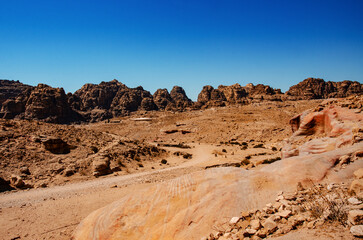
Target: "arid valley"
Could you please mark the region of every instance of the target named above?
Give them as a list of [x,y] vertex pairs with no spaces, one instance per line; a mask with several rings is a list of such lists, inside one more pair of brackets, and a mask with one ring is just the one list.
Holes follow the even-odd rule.
[[[147,97],[154,100],[159,110],[146,110],[142,107],[118,116],[102,117],[110,114],[109,108],[94,108],[89,112],[76,115],[69,111],[82,112],[92,101],[84,101],[77,107],[73,99],[47,86],[39,86],[3,102],[2,112],[6,119],[1,119],[1,154],[0,233],[1,239],[228,239],[354,239],[354,227],[361,226],[362,190],[363,144],[362,86],[355,84],[355,94],[340,91],[340,98],[314,99],[306,84],[323,84],[320,80],[306,79],[299,88],[299,97],[292,98],[264,87],[258,94],[247,88],[238,86],[220,87],[219,98],[211,99],[202,107],[180,97],[172,98],[165,95],[166,105],[156,95]],[[100,103],[103,95],[98,86],[94,85],[100,95],[90,94],[90,86],[84,96],[94,96],[93,103]],[[74,117],[75,123],[58,124],[68,117],[64,113]],[[24,102],[25,115],[14,105]],[[13,88],[6,85],[3,92],[13,94]],[[199,99],[205,99],[207,90],[203,89]],[[80,117],[88,117],[88,121],[79,121]],[[113,81],[102,85],[112,84],[119,84]],[[43,104],[43,99],[53,104]],[[66,107],[67,100],[73,108]],[[321,206],[314,210],[311,205]]]

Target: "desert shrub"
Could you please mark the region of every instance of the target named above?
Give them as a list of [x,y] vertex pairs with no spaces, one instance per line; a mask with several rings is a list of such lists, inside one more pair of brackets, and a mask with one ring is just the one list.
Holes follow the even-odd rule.
[[331,221],[338,222],[344,226],[346,226],[347,219],[348,215],[348,202],[347,200],[349,197],[347,190],[343,188],[339,187],[334,187],[329,190],[327,188],[320,185],[317,185],[310,181],[312,187],[307,191],[304,202],[301,206],[302,209],[309,212],[313,218],[319,219],[323,219],[325,221]]

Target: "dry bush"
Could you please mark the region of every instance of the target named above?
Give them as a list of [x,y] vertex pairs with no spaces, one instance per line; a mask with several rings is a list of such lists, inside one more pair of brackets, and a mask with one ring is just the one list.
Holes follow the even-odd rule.
[[333,187],[330,191],[325,187],[321,185],[316,185],[311,181],[312,187],[306,191],[305,200],[301,206],[302,210],[310,212],[312,217],[318,219],[322,219],[326,221],[338,222],[344,226],[346,226],[347,219],[348,213],[348,202],[347,200],[349,197],[347,190],[341,187]]

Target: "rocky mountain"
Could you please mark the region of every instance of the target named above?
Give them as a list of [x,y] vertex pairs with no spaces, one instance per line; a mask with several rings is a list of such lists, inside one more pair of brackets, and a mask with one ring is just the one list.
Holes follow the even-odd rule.
[[243,87],[239,83],[228,86],[221,85],[216,89],[211,86],[204,86],[198,97],[197,103],[188,98],[183,88],[175,85],[170,92],[166,89],[158,89],[153,95],[141,87],[130,88],[115,79],[109,82],[102,82],[98,84],[86,84],[74,93],[65,94],[63,88],[53,88],[44,84],[34,87],[23,84],[18,81],[0,80],[0,103],[1,107],[0,118],[36,119],[54,123],[67,123],[83,121],[94,122],[120,116],[124,116],[132,112],[140,110],[145,111],[159,110],[174,111],[183,111],[189,109],[195,109],[234,104],[245,104],[262,101],[276,101],[308,99],[337,98],[362,94],[363,90],[362,84],[353,81],[333,82],[326,82],[322,79],[314,78],[309,78],[291,87],[284,95],[280,89],[274,89],[267,85],[260,84],[254,85],[250,83]]
[[32,87],[28,85],[26,85],[18,81],[0,80],[0,105],[8,99],[17,97],[19,94],[28,89],[31,89]]
[[339,98],[346,97],[357,94],[362,94],[363,90],[363,85],[356,81],[350,81],[346,80],[341,82],[332,82],[330,81],[326,82],[322,79],[318,78],[308,78],[301,82],[296,85],[292,86],[286,93],[290,98],[293,97],[293,99],[316,99],[335,98]]
[[209,85],[204,87],[201,92],[198,96],[198,104],[204,107],[215,106],[224,106],[230,104],[246,104],[252,101],[265,100],[281,100],[283,95],[280,89],[274,89],[269,86],[261,84],[256,85],[256,86],[251,83],[243,87],[238,84],[236,84],[229,86],[225,86],[221,85],[216,89]]

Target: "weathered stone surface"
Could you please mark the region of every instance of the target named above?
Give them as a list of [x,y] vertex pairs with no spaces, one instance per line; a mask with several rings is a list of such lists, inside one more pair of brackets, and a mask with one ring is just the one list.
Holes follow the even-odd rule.
[[168,109],[166,110],[175,108],[175,104],[169,93],[167,89],[158,89],[153,95],[154,103],[156,104],[158,108],[162,110],[166,109]]
[[0,107],[6,100],[13,99],[14,99],[20,94],[26,90],[32,88],[31,86],[24,84],[18,81],[10,80],[0,80]]
[[92,163],[93,169],[93,175],[95,176],[99,176],[106,175],[111,173],[110,165],[110,161],[108,157],[106,156],[99,155],[97,156],[96,156]]
[[345,97],[358,94],[358,95],[362,94],[363,90],[363,86],[358,82],[354,81],[330,82],[326,82],[322,79],[318,78],[308,78],[294,86],[290,87],[289,91],[286,92],[287,95],[296,97],[298,99],[317,99],[339,97],[337,98]]
[[69,145],[61,139],[59,138],[54,137],[51,137],[44,139],[42,142],[44,146],[45,149],[55,154],[66,154],[70,152],[71,146]]
[[362,201],[358,200],[356,197],[352,197],[348,199],[348,202],[353,205],[357,205],[362,204]]
[[262,224],[262,225],[266,230],[269,234],[275,232],[277,229],[277,224],[273,221],[270,219],[266,219]]
[[350,232],[356,237],[363,237],[363,225],[355,225],[357,226],[353,226],[350,228]]
[[351,193],[355,193],[357,195],[361,194],[363,191],[363,179],[357,179],[355,180],[351,183],[350,190]]
[[67,96],[62,88],[53,88],[47,85],[43,84],[38,84],[31,92],[26,102],[24,115],[25,119],[37,119],[55,123],[66,123],[80,119],[79,117],[70,107],[68,103]]
[[23,180],[20,176],[16,175],[12,175],[10,179],[10,184],[13,186],[17,188],[24,188],[25,186],[25,184]]
[[237,223],[240,219],[240,217],[235,217],[231,218],[231,219],[229,223],[232,225]]
[[363,168],[361,168],[357,170],[353,173],[356,179],[362,179],[363,177]]
[[14,189],[14,188],[10,186],[10,181],[7,181],[1,177],[0,178],[0,192],[9,191]]
[[283,218],[288,218],[291,214],[292,212],[289,210],[285,210],[281,211],[275,214]]
[[74,94],[74,99],[71,100],[70,103],[74,109],[85,111],[91,110],[96,108],[103,109],[110,109],[111,104],[118,91],[121,89],[127,89],[127,87],[115,79],[109,82],[102,82],[99,84],[87,84],[83,85],[81,89],[77,90]]
[[350,212],[349,210],[348,216],[348,220],[351,224],[355,225],[359,225],[363,224],[363,210],[351,210]]
[[261,228],[261,224],[259,220],[257,219],[253,220],[251,220],[250,224],[250,228],[255,230],[259,230]]
[[179,110],[184,110],[192,105],[192,101],[188,98],[183,88],[178,86],[174,86],[170,93],[170,97],[171,97],[174,103],[176,108]]
[[[298,116],[293,118],[290,122],[294,133],[285,143],[282,149],[282,155],[284,159],[293,156],[300,155],[317,154],[329,151],[349,145],[350,145],[355,143],[353,129],[358,128],[358,129],[363,128],[363,114],[356,114],[353,110],[346,108],[330,106],[326,106],[325,108],[323,107],[317,111],[306,111]],[[314,138],[314,136],[320,136],[324,134],[324,137],[318,137]],[[306,138],[306,136],[311,136],[311,138]]]

